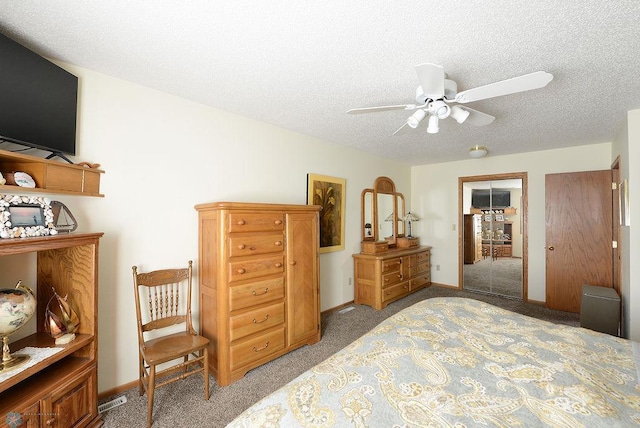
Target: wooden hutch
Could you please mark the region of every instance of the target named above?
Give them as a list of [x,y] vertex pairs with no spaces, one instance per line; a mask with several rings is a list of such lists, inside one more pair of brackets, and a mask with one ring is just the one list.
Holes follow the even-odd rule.
[[[98,317],[98,246],[102,233],[75,233],[38,237],[0,239],[0,257],[31,253],[36,254],[37,266],[37,288],[32,284],[25,284],[34,290],[37,297],[37,332],[10,344],[13,354],[27,347],[40,348],[58,348],[63,349],[27,368],[16,368],[14,374],[0,382],[0,426],[51,427],[82,427],[103,425],[97,407]],[[17,170],[27,172],[36,182],[37,188],[25,188],[12,185],[0,185],[0,194],[42,193],[54,194],[102,196],[99,192],[100,171],[0,150],[0,169],[3,173]],[[81,318],[75,340],[65,345],[55,345],[54,339],[44,332],[44,311],[52,294],[51,287],[61,296],[68,296],[68,301]],[[12,284],[2,284],[4,288]]]

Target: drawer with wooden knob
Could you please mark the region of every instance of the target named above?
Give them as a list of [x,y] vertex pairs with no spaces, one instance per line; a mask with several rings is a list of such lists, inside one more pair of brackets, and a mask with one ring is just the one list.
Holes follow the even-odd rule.
[[402,273],[399,271],[395,272],[389,273],[382,275],[382,288],[387,287],[398,283],[402,281],[403,277]]
[[237,281],[275,274],[282,273],[284,272],[284,255],[275,255],[256,259],[236,261],[229,262],[229,282]]
[[416,256],[416,263],[419,264],[425,263],[429,263],[430,259],[430,255],[428,251],[424,251],[426,252],[417,253]]
[[241,232],[275,231],[284,229],[284,214],[277,212],[271,213],[267,212],[258,214],[254,213],[233,212],[228,215],[228,225],[230,233]]
[[418,275],[422,273],[427,272],[430,270],[430,264],[428,263],[421,263],[417,265],[416,268],[415,274],[419,274]]
[[228,241],[229,255],[231,257],[238,257],[271,253],[284,251],[284,237],[283,233],[274,233],[276,234],[258,235],[249,235],[235,234],[230,236]]
[[408,281],[386,288],[382,290],[382,301],[385,302],[389,300],[392,300],[402,295],[407,294],[410,290],[410,285]]
[[395,258],[391,259],[382,261],[382,272],[385,273],[390,272],[399,271],[401,266],[401,258]]
[[428,273],[416,277],[411,279],[410,282],[410,290],[413,291],[426,286],[430,284],[430,274]]

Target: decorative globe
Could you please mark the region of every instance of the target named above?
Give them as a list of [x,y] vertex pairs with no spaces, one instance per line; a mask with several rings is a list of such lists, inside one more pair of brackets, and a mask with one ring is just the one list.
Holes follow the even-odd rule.
[[35,313],[37,302],[33,292],[19,281],[15,288],[9,289],[0,289],[0,337],[2,337],[2,344],[3,348],[2,357],[2,361],[0,361],[0,371],[8,370],[26,361],[29,357],[25,355],[11,355],[9,351],[8,340],[8,336],[16,331],[26,324]]

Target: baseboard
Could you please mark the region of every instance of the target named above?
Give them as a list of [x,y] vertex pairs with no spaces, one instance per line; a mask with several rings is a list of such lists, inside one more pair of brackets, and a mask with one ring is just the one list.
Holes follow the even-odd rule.
[[546,302],[542,301],[533,300],[531,299],[527,299],[526,302],[529,303],[536,305],[543,306],[541,307],[546,307]]
[[433,282],[429,285],[445,288],[452,289],[462,290],[462,288],[458,286],[445,284],[437,283]]
[[137,387],[138,383],[138,379],[128,383],[99,393],[98,394],[98,401],[112,396],[118,394],[122,393],[132,388]]
[[338,306],[331,308],[321,312],[321,315],[325,315],[342,309],[346,307],[350,306],[354,304],[354,300],[347,302]]

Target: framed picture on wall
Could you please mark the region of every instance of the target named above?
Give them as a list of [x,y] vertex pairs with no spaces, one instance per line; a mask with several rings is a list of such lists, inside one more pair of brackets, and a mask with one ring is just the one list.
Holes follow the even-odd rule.
[[490,222],[492,219],[492,215],[490,214],[484,216],[484,221],[486,222]]
[[500,214],[497,214],[495,217],[495,221],[504,221],[504,215]]
[[346,179],[308,173],[307,176],[307,204],[322,206],[319,214],[320,222],[320,253],[324,253],[336,251],[344,250],[345,228]]

